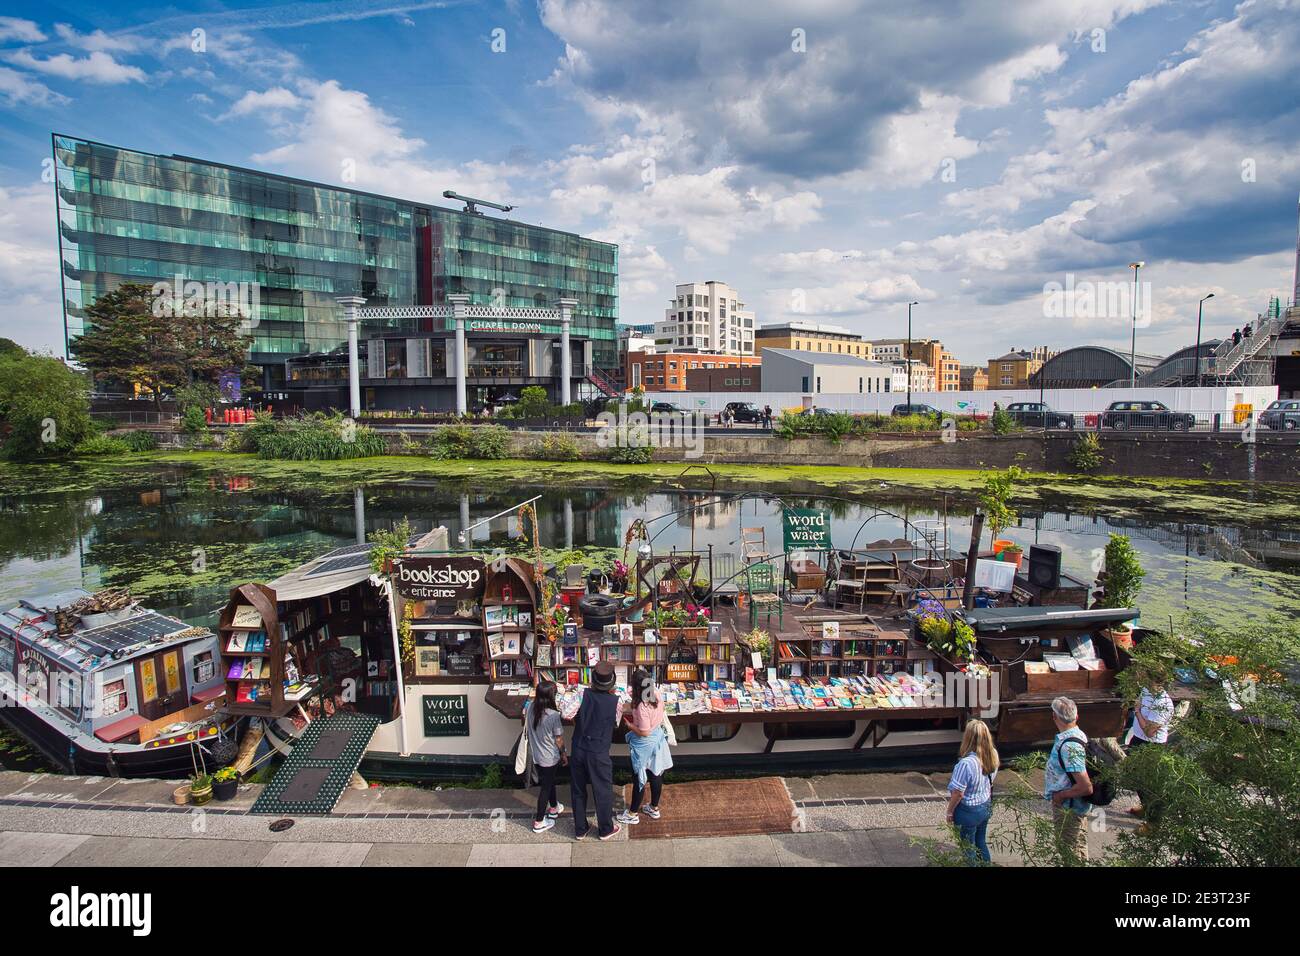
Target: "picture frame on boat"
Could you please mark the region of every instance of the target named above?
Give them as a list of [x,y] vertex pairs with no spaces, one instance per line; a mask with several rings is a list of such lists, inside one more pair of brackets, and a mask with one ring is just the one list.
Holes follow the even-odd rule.
[[442,672],[441,665],[441,649],[436,646],[417,646],[415,650],[415,674],[422,677],[441,676]]

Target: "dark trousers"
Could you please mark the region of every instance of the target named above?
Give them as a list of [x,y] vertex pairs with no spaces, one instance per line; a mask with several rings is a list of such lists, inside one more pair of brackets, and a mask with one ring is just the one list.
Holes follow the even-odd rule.
[[549,767],[535,766],[539,787],[538,797],[534,820],[538,823],[542,822],[549,808],[557,805],[556,778],[560,764],[556,764]]
[[609,753],[594,753],[584,750],[575,750],[570,757],[571,798],[574,820],[575,836],[585,835],[590,827],[587,817],[586,787],[591,786],[595,807],[599,836],[606,836],[614,831],[613,816],[612,762]]
[[[663,776],[650,773],[647,769],[646,774],[651,797],[649,806],[655,808],[659,807],[663,782]],[[641,807],[645,788],[640,784],[634,775],[632,785],[632,803],[627,811],[633,814],[638,813]]]

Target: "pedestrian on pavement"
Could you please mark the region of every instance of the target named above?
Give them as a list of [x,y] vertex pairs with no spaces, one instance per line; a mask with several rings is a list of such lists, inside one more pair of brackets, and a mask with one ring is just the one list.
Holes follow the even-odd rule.
[[[1130,752],[1148,746],[1163,746],[1167,744],[1170,726],[1174,713],[1174,704],[1166,689],[1166,677],[1154,671],[1148,670],[1142,674],[1143,687],[1134,706],[1134,721],[1130,734]],[[1150,794],[1138,790],[1140,805],[1130,809],[1129,813],[1144,817],[1146,824],[1155,824],[1159,815],[1158,806],[1153,803]]]
[[768,429],[772,428],[773,418],[773,411],[770,405],[765,405],[763,412],[763,417],[764,427]]
[[987,828],[992,812],[991,787],[999,767],[999,756],[987,725],[979,719],[971,719],[966,725],[959,751],[959,759],[953,770],[948,787],[947,822],[958,828],[963,848],[969,863],[990,862],[991,858],[986,839]]
[[1075,855],[1080,862],[1088,861],[1086,818],[1090,805],[1085,798],[1093,792],[1093,785],[1086,768],[1087,735],[1077,726],[1078,714],[1077,705],[1072,699],[1062,696],[1054,699],[1051,705],[1053,721],[1058,730],[1044,772],[1044,797],[1051,802],[1053,826],[1063,851]]
[[590,688],[585,692],[574,723],[572,757],[570,762],[572,802],[576,840],[583,840],[589,832],[586,789],[590,785],[595,806],[599,840],[606,841],[617,835],[622,829],[613,819],[612,763],[609,753],[613,735],[622,718],[622,704],[615,692],[615,676],[613,665],[605,660],[592,667]]
[[[650,819],[657,820],[661,815],[659,807],[662,792],[663,774],[673,766],[665,726],[665,704],[657,693],[652,676],[646,669],[639,668],[632,674],[630,688],[632,697],[630,709],[624,716],[629,728],[625,738],[628,745],[634,775],[631,805],[618,816],[618,823],[630,825],[640,824],[639,813],[644,812]],[[642,810],[642,801],[648,785],[651,801]]]
[[556,818],[565,807],[557,801],[556,776],[561,765],[568,764],[564,744],[562,719],[556,703],[556,685],[549,681],[542,681],[537,686],[535,698],[526,716],[529,748],[538,782],[539,789],[533,825],[533,832],[542,833],[554,827]]

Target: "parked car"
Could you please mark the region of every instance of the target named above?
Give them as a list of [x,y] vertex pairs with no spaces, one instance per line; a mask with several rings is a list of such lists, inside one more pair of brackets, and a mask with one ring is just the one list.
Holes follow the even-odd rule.
[[891,413],[891,417],[903,417],[915,415],[929,416],[933,416],[937,417],[941,415],[939,410],[926,404],[900,404],[893,406]]
[[723,419],[729,410],[732,414],[733,420],[737,423],[761,423],[763,416],[762,409],[751,402],[728,402],[724,408]]
[[1018,402],[1007,405],[1006,411],[1018,424],[1029,427],[1071,429],[1075,428],[1075,417],[1069,413],[1054,411],[1046,404],[1033,402]]
[[1196,423],[1195,416],[1189,413],[1173,411],[1161,402],[1155,401],[1117,401],[1110,404],[1102,416],[1102,427],[1120,430],[1137,429],[1190,430]]
[[677,414],[687,414],[686,410],[674,403],[662,401],[656,401],[651,404],[650,413]]
[[1281,399],[1273,402],[1259,415],[1258,425],[1264,428],[1284,430],[1295,430],[1300,428],[1300,399]]

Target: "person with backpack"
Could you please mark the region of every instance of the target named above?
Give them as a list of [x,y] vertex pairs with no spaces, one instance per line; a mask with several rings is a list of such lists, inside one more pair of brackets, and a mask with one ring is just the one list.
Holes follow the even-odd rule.
[[1080,862],[1088,861],[1086,816],[1092,804],[1087,798],[1093,794],[1093,784],[1087,769],[1087,735],[1077,726],[1078,714],[1077,705],[1072,699],[1062,696],[1054,699],[1051,705],[1053,721],[1058,731],[1044,771],[1044,797],[1052,803],[1052,819],[1057,838],[1064,850],[1075,855]]
[[968,861],[973,864],[979,861],[990,862],[991,858],[986,839],[987,827],[992,813],[991,788],[999,766],[999,757],[987,725],[979,719],[971,719],[966,725],[960,748],[960,758],[953,770],[948,787],[947,822],[957,827]]

